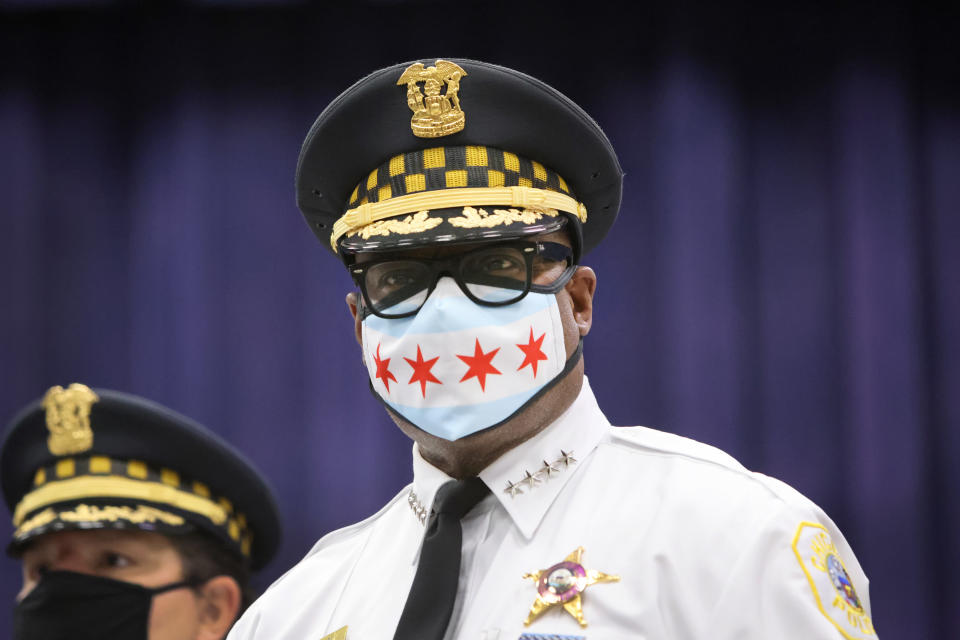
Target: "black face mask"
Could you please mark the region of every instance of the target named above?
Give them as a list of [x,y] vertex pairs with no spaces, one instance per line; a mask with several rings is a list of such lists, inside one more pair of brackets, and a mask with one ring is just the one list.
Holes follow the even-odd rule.
[[153,596],[171,590],[194,586],[187,582],[179,582],[152,589],[135,584],[107,578],[66,571],[51,571],[44,574],[39,583],[14,609],[13,640],[146,640],[151,606]]

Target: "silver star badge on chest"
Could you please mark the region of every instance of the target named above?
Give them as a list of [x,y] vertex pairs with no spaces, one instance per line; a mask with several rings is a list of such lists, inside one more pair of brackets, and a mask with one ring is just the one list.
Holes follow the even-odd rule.
[[577,620],[581,627],[588,626],[583,613],[582,596],[587,587],[603,582],[615,582],[620,580],[620,576],[608,574],[592,569],[586,569],[580,561],[585,550],[581,545],[562,561],[543,570],[524,574],[524,578],[535,580],[538,594],[524,623],[528,627],[534,620],[550,608],[561,607]]

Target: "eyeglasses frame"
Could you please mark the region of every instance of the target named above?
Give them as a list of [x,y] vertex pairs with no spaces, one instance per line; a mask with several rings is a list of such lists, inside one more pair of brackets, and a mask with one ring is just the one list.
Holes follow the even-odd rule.
[[[348,269],[355,284],[360,290],[364,311],[385,319],[398,319],[416,315],[430,297],[441,277],[445,275],[453,278],[457,285],[469,299],[482,306],[504,306],[518,302],[532,291],[536,293],[555,293],[560,290],[568,283],[579,265],[574,261],[574,250],[568,246],[557,242],[525,240],[515,240],[491,245],[482,245],[473,250],[449,256],[445,258],[398,258],[394,256],[351,264]],[[471,293],[459,272],[460,261],[471,253],[503,245],[514,247],[519,247],[526,263],[526,277],[523,291],[515,298],[503,301],[485,301]],[[419,262],[428,266],[432,272],[432,282],[422,303],[414,310],[398,314],[386,314],[378,311],[371,302],[366,288],[365,277],[367,270],[378,264],[400,260]],[[557,250],[558,247],[565,255],[563,259],[571,261],[562,274],[551,285],[537,285],[532,282],[534,258],[548,250]]]

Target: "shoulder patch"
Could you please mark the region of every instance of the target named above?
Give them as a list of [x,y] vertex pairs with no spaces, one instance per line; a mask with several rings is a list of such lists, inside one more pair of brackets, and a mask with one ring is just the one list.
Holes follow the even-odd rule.
[[792,543],[793,552],[808,580],[816,605],[824,616],[849,640],[862,640],[877,637],[871,618],[867,614],[834,544],[824,526],[809,522],[801,522]]

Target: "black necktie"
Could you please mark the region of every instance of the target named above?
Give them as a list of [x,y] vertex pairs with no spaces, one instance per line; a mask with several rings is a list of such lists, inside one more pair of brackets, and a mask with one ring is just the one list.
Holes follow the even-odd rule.
[[478,477],[455,481],[449,481],[439,488],[423,542],[418,567],[393,640],[442,640],[451,616],[457,592],[460,567],[462,539],[461,519],[490,491]]

